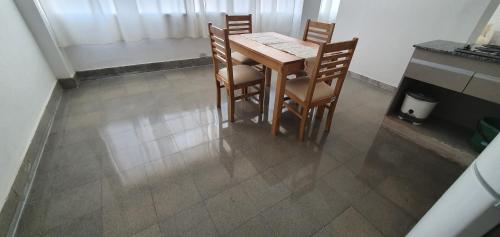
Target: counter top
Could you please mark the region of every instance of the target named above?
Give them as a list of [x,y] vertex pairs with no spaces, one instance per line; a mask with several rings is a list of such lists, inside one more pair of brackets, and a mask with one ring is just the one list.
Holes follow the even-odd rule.
[[426,43],[415,44],[414,47],[418,49],[434,52],[441,53],[458,56],[480,61],[500,64],[500,59],[496,59],[487,57],[484,57],[477,55],[468,54],[460,52],[456,52],[455,49],[464,47],[467,44],[463,43],[459,43],[450,41],[440,40],[433,40],[435,41],[424,42]]

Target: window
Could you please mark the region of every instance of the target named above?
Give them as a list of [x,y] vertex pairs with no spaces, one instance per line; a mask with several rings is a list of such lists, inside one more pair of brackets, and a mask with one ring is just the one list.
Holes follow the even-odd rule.
[[105,14],[116,15],[116,9],[113,0],[102,0],[80,1],[72,1],[50,0],[41,0],[41,3],[45,10],[47,8],[51,10],[50,12],[57,14],[72,15],[78,15],[101,14]]
[[178,38],[189,37],[194,38],[207,36],[207,27],[208,21],[223,27],[225,13],[232,14],[253,14],[253,28],[256,32],[261,31],[274,31],[286,34],[295,34],[299,31],[303,0],[39,0],[42,7],[61,47],[82,44],[102,44],[120,41],[135,41],[146,39]]

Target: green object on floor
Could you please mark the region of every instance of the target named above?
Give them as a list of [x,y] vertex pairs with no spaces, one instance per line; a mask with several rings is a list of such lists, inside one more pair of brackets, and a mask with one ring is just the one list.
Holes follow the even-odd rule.
[[477,152],[480,152],[485,149],[488,144],[495,138],[500,131],[500,118],[497,118],[490,117],[486,118],[483,118],[478,124],[476,131],[470,140],[473,147]]

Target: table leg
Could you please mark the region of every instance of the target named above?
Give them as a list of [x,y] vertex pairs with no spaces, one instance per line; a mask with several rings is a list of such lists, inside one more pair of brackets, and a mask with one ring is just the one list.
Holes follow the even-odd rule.
[[272,69],[267,67],[266,66],[264,70],[265,76],[265,81],[266,87],[270,87],[271,83],[271,77]]
[[283,102],[286,83],[286,75],[281,69],[278,73],[276,86],[275,97],[275,102],[273,114],[272,130],[272,134],[276,136],[278,134],[280,126],[280,119],[282,111]]

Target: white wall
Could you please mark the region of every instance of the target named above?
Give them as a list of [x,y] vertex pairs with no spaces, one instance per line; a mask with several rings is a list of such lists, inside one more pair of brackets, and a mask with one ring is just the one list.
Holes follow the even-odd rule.
[[0,1],[0,21],[2,25],[0,36],[0,148],[0,208],[2,207],[20,166],[47,102],[56,82],[55,78],[37,45],[14,4],[11,0]]
[[319,11],[320,10],[321,0],[304,0],[304,3],[302,11],[301,22],[301,26],[300,35],[298,36],[302,37],[304,31],[305,25],[308,19],[315,20],[317,20]]
[[427,41],[440,39],[461,42],[467,42],[483,13],[491,0],[442,0],[438,1],[432,0],[381,0],[377,1],[369,0],[341,0],[333,41],[346,40],[355,37],[359,37],[359,42],[350,69],[352,71],[396,87],[400,80],[413,51],[412,45]]
[[57,78],[70,78],[74,76],[75,72],[71,64],[67,58],[63,50],[58,47],[55,37],[41,8],[36,0],[14,0],[28,27],[32,33],[36,41],[49,64],[49,65]]

